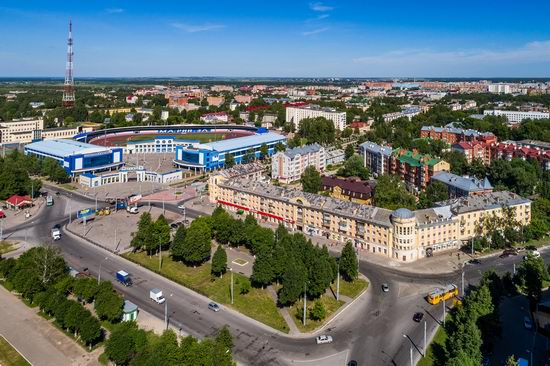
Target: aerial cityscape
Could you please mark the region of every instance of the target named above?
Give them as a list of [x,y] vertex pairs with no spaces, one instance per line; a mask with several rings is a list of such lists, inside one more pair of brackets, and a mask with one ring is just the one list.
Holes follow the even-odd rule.
[[519,7],[467,1],[463,4],[339,2],[144,2],[20,2],[8,0],[0,6],[4,37],[0,46],[0,365],[83,365],[513,366],[550,366],[550,29],[531,15],[550,11],[550,3],[531,0]]

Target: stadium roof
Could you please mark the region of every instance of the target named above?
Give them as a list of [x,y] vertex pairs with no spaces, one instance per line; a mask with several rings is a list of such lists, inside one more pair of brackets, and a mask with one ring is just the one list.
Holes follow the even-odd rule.
[[218,141],[206,144],[202,144],[197,147],[200,149],[206,149],[221,152],[230,151],[245,148],[247,148],[259,145],[272,143],[286,140],[286,137],[275,133],[270,132],[268,133],[248,136],[225,140]]
[[110,152],[109,148],[67,139],[54,139],[50,140],[45,140],[28,144],[25,148],[31,150],[59,157],[65,157],[78,154],[90,154]]

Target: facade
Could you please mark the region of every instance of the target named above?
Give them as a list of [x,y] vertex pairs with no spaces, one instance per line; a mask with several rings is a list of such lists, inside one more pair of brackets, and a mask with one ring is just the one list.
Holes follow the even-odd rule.
[[286,144],[287,137],[271,132],[261,132],[254,135],[202,144],[195,146],[176,146],[176,151],[174,163],[178,167],[203,171],[224,168],[226,157],[230,154],[232,155],[236,164],[240,164],[246,162],[244,158],[251,151],[256,159],[261,157],[261,148],[263,144],[267,146],[269,156],[273,155],[275,151],[275,147],[278,143]]
[[364,165],[369,168],[369,169],[374,176],[378,176],[390,173],[390,164],[392,151],[391,147],[379,145],[368,141],[360,145],[360,151],[363,157],[364,161]]
[[276,179],[285,184],[290,182],[299,180],[306,168],[313,165],[319,172],[323,172],[326,166],[325,153],[325,149],[318,144],[313,144],[300,147],[298,147],[279,152],[273,155],[272,160],[272,178]]
[[183,180],[183,172],[180,170],[174,170],[169,172],[163,173],[158,173],[153,171],[141,170],[136,171],[137,182],[153,182],[163,184],[169,184],[177,182]]
[[229,119],[228,113],[224,112],[216,112],[214,113],[209,113],[205,114],[200,117],[200,120],[206,123],[228,123]]
[[39,134],[40,138],[45,140],[52,139],[63,139],[61,138],[71,139],[83,131],[81,127],[75,127],[73,128],[55,128],[43,130]]
[[160,153],[175,153],[177,146],[192,147],[196,147],[201,143],[197,140],[193,140],[181,139],[175,136],[157,136],[153,139],[147,140],[131,140],[127,142],[124,152],[128,154],[137,154]]
[[486,116],[488,115],[499,116],[505,116],[510,124],[516,124],[521,122],[526,119],[550,119],[550,113],[546,112],[533,112],[529,111],[525,112],[519,111],[494,110],[484,110],[483,114]]
[[399,176],[410,190],[420,191],[425,189],[429,183],[432,176],[442,171],[450,171],[450,165],[445,161],[433,157],[429,155],[424,155],[417,152],[401,149],[395,149],[392,153],[390,165],[391,169],[391,174]]
[[296,128],[298,127],[300,121],[307,118],[323,117],[329,120],[333,121],[336,130],[344,130],[346,126],[346,112],[339,112],[332,108],[323,108],[317,105],[306,105],[302,106],[288,106],[286,109],[286,123],[293,123]]
[[341,149],[333,149],[329,150],[326,150],[325,155],[326,166],[331,165],[336,165],[341,164],[345,162],[345,151]]
[[218,107],[222,105],[225,101],[225,98],[222,96],[208,96],[207,98],[207,102],[209,106],[213,106]]
[[421,138],[430,138],[436,140],[443,140],[452,145],[461,142],[473,142],[475,141],[484,142],[488,144],[496,142],[497,140],[496,136],[489,132],[480,132],[476,130],[457,128],[451,124],[444,127],[424,126],[421,129]]
[[44,123],[42,118],[31,118],[23,118],[5,122],[0,122],[0,144],[11,144],[15,143],[26,144],[31,142],[40,138],[40,133],[44,128]]
[[493,192],[493,188],[487,178],[480,180],[474,177],[470,177],[466,176],[464,177],[448,172],[440,172],[432,177],[432,182],[436,181],[445,184],[448,188],[449,198],[456,198],[480,195]]
[[492,145],[491,148],[491,159],[503,159],[509,161],[515,158],[525,160],[538,161],[538,162],[543,170],[550,170],[550,147],[547,143],[529,140],[524,140],[522,141],[505,141],[501,143]]
[[470,163],[475,159],[482,161],[484,165],[489,165],[491,161],[491,145],[483,142],[476,141],[470,142],[463,141],[456,144],[452,145],[451,149],[454,151],[457,151],[464,155],[467,162]]
[[251,95],[235,95],[234,98],[237,103],[246,104],[252,103],[251,102],[253,98]]
[[466,197],[441,203],[439,207],[414,211],[399,209],[394,211],[304,192],[271,185],[257,180],[237,179],[218,179],[214,175],[209,182],[209,195],[210,201],[235,211],[239,210],[246,211],[258,218],[274,223],[281,223],[292,229],[341,242],[352,241],[357,248],[398,260],[410,262],[439,251],[459,248],[463,243],[477,235],[483,235],[483,230],[480,224],[486,216],[503,216],[503,207],[509,208],[520,225],[530,223],[530,201],[510,192],[494,192],[479,196]]
[[82,174],[78,177],[80,185],[85,186],[90,188],[103,186],[105,185],[119,183],[124,183],[128,182],[128,171],[120,170],[116,172],[111,172],[104,174],[100,174],[86,173]]
[[369,204],[372,202],[373,188],[373,184],[370,182],[362,181],[358,179],[351,179],[353,178],[344,179],[331,176],[321,176],[322,184],[322,190],[325,191],[330,192],[330,196],[337,199],[363,204]]
[[122,148],[107,148],[99,146],[66,139],[58,139],[56,140],[47,140],[36,142],[26,145],[24,150],[26,155],[32,154],[40,158],[48,157],[58,161],[69,175],[75,176],[85,173],[91,173],[99,171],[115,170],[123,165],[122,156],[123,151]]

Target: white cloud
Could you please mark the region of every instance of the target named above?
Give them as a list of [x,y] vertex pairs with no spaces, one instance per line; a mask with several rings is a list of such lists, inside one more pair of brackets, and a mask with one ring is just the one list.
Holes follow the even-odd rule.
[[119,14],[124,12],[124,9],[120,8],[109,8],[105,9],[106,12],[110,14]]
[[194,33],[207,31],[225,28],[225,25],[219,24],[214,24],[208,23],[196,25],[189,24],[183,23],[172,23],[171,26],[178,29],[182,30],[188,33]]
[[453,51],[439,51],[428,48],[410,49],[401,49],[395,50],[378,55],[354,58],[352,62],[369,65],[400,66],[406,65],[465,64],[510,64],[519,63],[542,62],[550,61],[550,40],[544,41],[536,41],[528,43],[520,47],[514,48],[497,50],[491,49],[469,49]]
[[330,29],[331,28],[326,27],[324,28],[320,28],[309,31],[306,31],[302,32],[302,35],[305,36],[309,36],[321,33],[326,31]]
[[325,12],[333,10],[334,8],[330,6],[325,5],[321,2],[316,2],[314,3],[310,3],[309,5],[311,10],[318,12]]

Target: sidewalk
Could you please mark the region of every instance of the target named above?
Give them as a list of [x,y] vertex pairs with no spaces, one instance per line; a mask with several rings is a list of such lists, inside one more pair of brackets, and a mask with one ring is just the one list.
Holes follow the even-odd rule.
[[0,302],[2,306],[0,313],[0,333],[21,353],[34,365],[54,366],[63,365],[99,365],[97,358],[103,350],[99,349],[89,353],[43,318],[37,315],[37,310],[26,306],[14,295],[7,291],[4,287],[0,286]]
[[[34,206],[29,208],[18,210],[6,209],[2,211],[6,214],[6,218],[1,220],[2,230],[7,230],[24,223],[33,220],[44,212],[43,208],[45,207],[45,199],[42,197],[38,197],[33,200]],[[31,216],[28,218],[26,218],[27,211]]]

